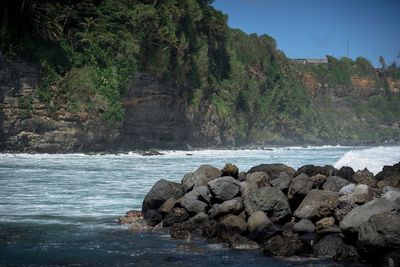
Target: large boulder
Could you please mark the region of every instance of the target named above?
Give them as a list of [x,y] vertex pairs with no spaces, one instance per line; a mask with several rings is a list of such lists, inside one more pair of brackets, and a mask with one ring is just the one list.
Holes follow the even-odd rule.
[[339,199],[341,203],[345,203],[351,205],[351,206],[364,204],[372,200],[373,200],[374,196],[373,192],[370,186],[363,184],[358,184],[351,193],[343,195]]
[[326,180],[322,187],[323,190],[327,190],[335,192],[339,192],[341,188],[351,183],[347,180],[338,176],[328,176]]
[[287,198],[282,191],[276,188],[267,186],[253,190],[249,190],[245,189],[245,193],[243,197],[246,211],[248,215],[251,215],[257,211],[262,211],[266,213],[272,222],[283,221],[291,217],[291,211],[289,203]]
[[233,214],[237,215],[238,214],[242,211],[243,207],[243,201],[241,197],[237,197],[230,200],[223,202],[222,204],[216,205],[216,207],[211,209],[209,212],[209,216],[210,218],[214,218],[222,216],[228,214]]
[[302,219],[314,219],[316,220],[325,217],[331,216],[335,210],[339,202],[339,197],[336,193],[329,191],[312,189],[307,195],[301,203],[294,213],[294,217],[295,216]]
[[282,233],[282,229],[278,226],[269,221],[264,221],[256,226],[255,228],[253,227],[249,232],[248,237],[253,240],[262,245],[263,244],[269,240],[270,238],[274,236]]
[[144,211],[144,219],[147,223],[149,225],[154,227],[155,226],[162,221],[163,218],[161,214],[155,210],[149,209],[148,211],[147,209],[145,213]]
[[365,168],[364,170],[360,170],[356,172],[353,176],[353,182],[357,184],[363,184],[371,186],[371,187],[375,187],[376,185],[376,180],[373,174],[369,170]]
[[293,179],[288,191],[288,198],[294,208],[298,207],[298,206],[307,194],[313,189],[318,189],[325,182],[326,178],[324,175],[318,174],[314,176],[307,176],[306,174],[302,173]]
[[227,200],[229,200],[235,197],[239,193],[241,186],[240,187],[240,182],[232,177],[228,176],[223,177],[219,178],[213,180],[208,183],[208,186],[214,198],[218,201],[223,202]]
[[178,199],[182,197],[182,189],[180,184],[168,181],[162,179],[157,181],[150,190],[145,197],[142,206],[142,212],[144,213],[150,209],[156,210],[160,208],[160,207],[167,199],[172,198]]
[[352,246],[345,244],[339,234],[331,234],[333,235],[328,235],[323,238],[313,246],[314,255],[318,258],[334,258],[340,260],[345,260],[354,259],[358,258],[358,254],[355,248]]
[[351,167],[347,166],[343,166],[336,174],[336,175],[345,179],[351,182],[353,181],[353,176],[355,172]]
[[292,178],[295,171],[293,168],[288,166],[284,164],[261,164],[251,168],[248,172],[248,173],[259,172],[263,172],[267,173],[270,178],[271,176],[271,179],[275,179],[278,178],[281,172],[284,172],[290,176],[292,176]]
[[373,200],[361,206],[356,207],[347,214],[340,223],[340,227],[343,231],[358,232],[361,225],[365,223],[374,215],[386,213],[392,212],[390,211],[395,210],[400,210],[400,203],[395,201],[391,201],[383,197],[382,198]]
[[326,176],[333,176],[337,175],[338,171],[337,169],[330,165],[321,166],[309,165],[305,165],[297,169],[294,175],[295,177],[303,173],[307,175],[308,176],[314,176],[318,174],[320,174]]
[[182,191],[187,192],[191,190],[195,187],[201,186],[205,186],[209,183],[208,182],[216,178],[221,177],[222,173],[220,170],[210,165],[202,165],[194,172],[188,173],[184,175],[181,182],[182,186]]
[[253,173],[248,173],[246,176],[246,188],[249,190],[254,190],[262,187],[269,186],[270,186],[270,178],[267,173],[263,172],[251,172]]
[[272,223],[268,217],[267,216],[265,212],[261,211],[256,211],[249,217],[247,221],[249,229],[249,231],[253,231],[254,230],[260,225],[264,223]]
[[384,213],[382,214],[376,214],[371,216],[368,221],[360,225],[358,233],[358,240],[364,245],[375,247],[387,248],[400,247],[400,214],[392,213]]
[[197,214],[203,212],[205,212],[208,206],[209,201],[210,201],[209,191],[207,187],[205,186],[200,186],[195,188],[191,191],[185,194],[181,201],[181,206],[185,208],[189,213],[193,214]]
[[278,176],[278,177],[270,181],[271,185],[287,193],[288,190],[293,179],[293,175],[289,175],[285,172],[281,172]]
[[380,187],[386,186],[399,187],[400,187],[400,162],[391,166],[384,166],[381,172],[378,173],[375,178],[379,181],[377,186],[381,185]]
[[226,239],[226,236],[228,236],[233,233],[241,234],[247,231],[247,224],[245,220],[242,217],[234,215],[229,215],[222,219],[219,224],[220,231],[220,235],[221,233],[223,239]]

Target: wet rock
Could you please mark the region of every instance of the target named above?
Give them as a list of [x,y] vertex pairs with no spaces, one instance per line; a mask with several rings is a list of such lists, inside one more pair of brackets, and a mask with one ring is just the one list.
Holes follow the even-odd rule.
[[252,240],[256,241],[259,244],[263,244],[272,237],[274,236],[282,233],[282,229],[278,226],[269,221],[265,221],[265,222],[259,224],[253,229],[249,232],[248,237]]
[[353,209],[353,205],[352,205],[348,203],[342,202],[339,201],[339,203],[337,207],[334,212],[334,216],[338,222],[342,221],[345,216]]
[[222,170],[221,169],[222,175],[220,176],[230,176],[236,179],[238,179],[238,176],[239,170],[237,166],[232,164],[226,164]]
[[319,174],[326,176],[335,176],[338,172],[339,171],[332,166],[330,165],[321,166],[309,165],[305,165],[301,167],[295,172],[294,177],[295,177],[301,174],[305,174],[310,177]]
[[229,236],[227,241],[228,241],[229,246],[234,249],[243,250],[250,250],[259,249],[260,247],[257,243],[243,236],[236,234]]
[[189,215],[187,211],[183,208],[180,208],[176,207],[169,213],[164,217],[163,224],[164,227],[168,227],[176,223],[180,223],[185,221],[189,219]]
[[154,227],[155,226],[162,221],[163,218],[161,214],[155,210],[148,209],[144,214],[144,219],[147,223],[149,225]]
[[364,245],[375,247],[387,248],[400,247],[400,214],[392,213],[384,213],[382,214],[376,214],[371,216],[368,221],[361,224],[358,231],[358,240]]
[[157,181],[150,190],[145,197],[142,206],[142,211],[143,213],[150,209],[157,210],[167,199],[172,198],[179,199],[182,195],[181,185],[177,183],[171,182],[162,179]]
[[325,217],[316,222],[316,228],[319,230],[330,228],[334,226],[335,224],[335,219],[332,217]]
[[393,210],[400,210],[400,204],[395,202],[382,197],[382,198],[373,200],[361,206],[355,208],[346,215],[340,223],[340,227],[343,231],[348,232],[358,232],[359,227],[364,223],[365,223],[374,215],[386,213],[390,212]]
[[314,189],[309,192],[300,205],[294,213],[294,216],[304,219],[318,219],[332,215],[339,202],[338,198],[339,198],[337,194],[333,192],[329,191],[319,190]]
[[284,192],[287,192],[293,179],[293,177],[285,172],[281,172],[276,179],[275,179],[270,182],[272,186],[281,190]]
[[201,230],[201,235],[206,238],[209,239],[214,239],[218,237],[218,223],[214,220],[210,220],[202,225]]
[[117,219],[118,224],[139,224],[136,226],[145,226],[146,224],[144,220],[143,215],[141,211],[137,211],[131,210],[132,211],[128,211],[125,216],[122,216]]
[[323,190],[328,190],[334,192],[339,192],[341,188],[351,183],[347,180],[338,176],[328,176],[326,180],[322,187]]
[[381,182],[385,182],[384,185],[395,187],[400,187],[400,162],[391,166],[384,166],[381,172],[379,172],[376,176],[376,180],[380,181]]
[[315,232],[316,228],[315,226],[310,220],[306,219],[302,219],[293,226],[293,228],[294,232],[299,233],[311,233]]
[[298,206],[304,198],[312,189],[319,188],[324,182],[326,178],[325,176],[318,174],[314,176],[310,177],[305,174],[300,174],[300,175],[294,178],[289,188],[288,194],[288,198],[294,208],[298,207]]
[[271,220],[272,222],[283,221],[291,217],[291,212],[289,203],[286,197],[281,190],[273,187],[263,187],[255,190],[249,190],[248,191],[246,187],[245,193],[243,197],[245,207],[247,214],[251,215],[255,212],[260,210],[265,212]]
[[336,175],[341,177],[351,182],[353,181],[353,176],[355,172],[351,167],[347,166],[343,166],[337,173]]
[[375,187],[376,185],[376,181],[374,176],[366,167],[364,170],[360,170],[356,172],[353,176],[353,179],[354,183],[359,184],[363,184],[368,185],[372,187]]
[[197,214],[203,212],[205,212],[208,206],[207,204],[199,200],[198,199],[198,195],[193,191],[192,191],[184,195],[181,201],[181,206],[186,209],[189,213],[193,214]]
[[242,218],[238,216],[233,215],[229,215],[222,219],[219,224],[220,227],[220,231],[222,234],[226,233],[230,234],[231,233],[236,233],[241,234],[247,231],[247,225],[246,221]]
[[374,195],[369,185],[359,184],[354,188],[353,192],[344,195],[339,198],[339,202],[346,203],[352,206],[357,205],[363,204],[372,200],[373,200],[374,196]]
[[290,256],[299,255],[303,252],[304,248],[303,242],[298,238],[298,235],[294,235],[286,237],[283,237],[278,235],[271,238],[264,244],[263,249],[263,254],[267,256],[284,256],[288,257]]
[[195,172],[187,173],[183,178],[181,182],[183,192],[187,192],[192,190],[194,187],[203,186],[207,186],[208,182],[216,178],[221,177],[222,173],[220,170],[210,165],[201,165]]
[[221,201],[221,202],[232,199],[234,197],[239,194],[240,188],[240,182],[235,179],[232,177],[227,176],[219,178],[213,180],[208,183],[208,185],[213,196],[217,201]]
[[322,258],[332,258],[344,260],[354,259],[358,259],[358,254],[355,248],[352,246],[345,244],[342,239],[337,233],[332,235],[328,235],[323,238],[315,244],[313,249],[315,257]]
[[295,171],[293,168],[288,166],[284,164],[261,164],[251,168],[248,172],[248,173],[259,172],[263,172],[267,173],[270,178],[273,179],[278,178],[280,173],[283,172],[284,172],[290,176],[294,176],[293,175]]
[[195,225],[193,224],[189,224],[185,222],[181,223],[177,223],[171,226],[169,231],[170,233],[171,238],[176,239],[189,239],[197,230],[199,234],[201,233],[199,228]]
[[210,210],[209,215],[210,218],[214,218],[228,214],[234,214],[236,215],[240,213],[243,209],[243,202],[242,198],[238,197],[235,198],[227,201],[226,201],[219,205],[217,205],[217,207]]
[[254,230],[260,225],[264,223],[268,223],[268,224],[272,223],[268,217],[267,216],[265,212],[261,211],[256,211],[249,217],[247,223],[248,223],[249,231],[253,231]]

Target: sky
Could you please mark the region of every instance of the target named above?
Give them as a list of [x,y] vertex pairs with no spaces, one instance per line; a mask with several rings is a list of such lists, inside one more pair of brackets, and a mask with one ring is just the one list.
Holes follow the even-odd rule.
[[[353,59],[359,56],[365,57],[371,61],[373,65],[380,66],[379,56],[383,56],[388,65],[396,59],[396,55],[400,49],[400,0],[215,0],[212,6],[228,15],[228,23],[230,27],[240,29],[247,33],[268,34],[276,40],[279,48],[290,58],[323,58],[327,55],[332,55],[339,58],[347,55],[347,42],[349,49],[349,57]],[[395,61],[400,64],[400,58]]]

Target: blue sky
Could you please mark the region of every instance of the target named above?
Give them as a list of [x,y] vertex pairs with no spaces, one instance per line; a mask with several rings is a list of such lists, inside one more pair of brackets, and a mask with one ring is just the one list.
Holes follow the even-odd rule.
[[392,62],[400,48],[400,0],[273,0],[215,0],[213,6],[229,16],[228,23],[230,27],[238,28],[248,33],[268,34],[276,40],[279,48],[289,57],[321,58],[328,54],[337,57],[347,56],[347,40],[349,43],[349,56],[354,59],[359,56],[363,56],[370,60],[375,66],[380,66],[378,59],[381,54],[388,64]]

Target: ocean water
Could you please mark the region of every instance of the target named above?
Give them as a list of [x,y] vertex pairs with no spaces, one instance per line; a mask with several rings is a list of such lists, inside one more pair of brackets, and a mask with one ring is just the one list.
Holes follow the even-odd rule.
[[131,209],[140,209],[144,197],[154,183],[161,178],[179,182],[185,173],[195,170],[200,164],[211,164],[221,169],[225,163],[234,163],[242,170],[247,170],[251,167],[263,163],[284,163],[296,168],[306,164],[324,165],[331,164],[338,168],[346,165],[358,169],[367,168],[375,173],[379,172],[382,166],[395,163],[400,161],[400,147],[356,147],[324,146],[322,147],[295,147],[273,148],[262,150],[219,150],[183,151],[163,151],[161,156],[143,156],[133,153],[114,155],[57,154],[0,154],[0,266],[58,266],[62,265],[79,266],[223,266],[304,266],[346,266],[342,264],[332,262],[297,259],[288,260],[263,257],[259,251],[235,251],[218,244],[211,244],[197,238],[190,242],[171,240],[167,232],[140,233],[130,231],[127,226],[116,225],[116,218]]

